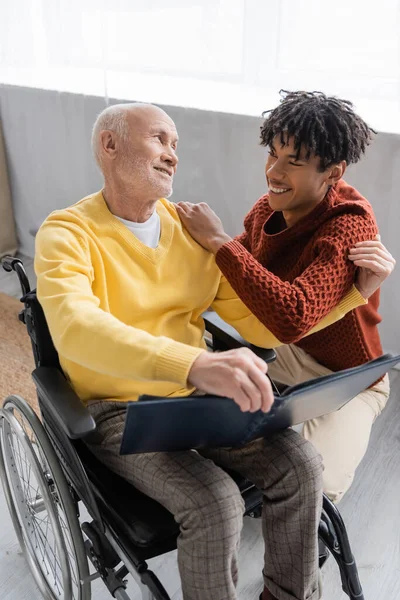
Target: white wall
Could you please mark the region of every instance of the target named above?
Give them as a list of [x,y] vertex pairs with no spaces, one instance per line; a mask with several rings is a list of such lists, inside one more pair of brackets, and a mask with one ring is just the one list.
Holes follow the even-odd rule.
[[[96,115],[106,106],[101,98],[10,86],[0,86],[0,115],[4,133],[17,230],[21,252],[33,255],[34,241],[31,233],[52,210],[69,205],[101,187],[102,182],[91,156],[90,147],[91,128]],[[244,215],[265,189],[263,170],[265,150],[258,145],[259,126],[262,120],[257,118],[173,107],[164,107],[175,121],[180,137],[180,164],[175,184],[173,200],[206,201],[218,212],[230,234],[240,233]],[[346,180],[357,187],[371,202],[374,208],[383,240],[394,256],[400,258],[400,135],[379,134],[368,150],[365,158],[347,173]],[[384,320],[380,327],[385,350],[400,352],[400,313],[397,306],[400,295],[399,267],[383,287],[381,309]]]

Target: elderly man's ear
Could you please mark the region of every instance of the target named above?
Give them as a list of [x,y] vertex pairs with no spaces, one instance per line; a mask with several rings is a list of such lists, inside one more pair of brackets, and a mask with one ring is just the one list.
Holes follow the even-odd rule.
[[115,159],[117,152],[117,142],[115,134],[113,131],[105,130],[100,133],[100,145],[103,152],[107,154],[108,158]]

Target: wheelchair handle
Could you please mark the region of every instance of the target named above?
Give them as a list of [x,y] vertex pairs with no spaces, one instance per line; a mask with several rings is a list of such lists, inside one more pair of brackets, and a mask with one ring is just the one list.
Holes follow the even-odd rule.
[[1,263],[3,267],[3,268],[6,272],[10,272],[14,270],[14,263],[18,261],[19,260],[12,256],[6,255],[1,259]]
[[6,272],[10,272],[14,271],[17,273],[21,287],[23,295],[24,296],[31,291],[28,277],[27,277],[25,269],[21,260],[10,255],[6,255],[1,259],[1,263],[3,268]]

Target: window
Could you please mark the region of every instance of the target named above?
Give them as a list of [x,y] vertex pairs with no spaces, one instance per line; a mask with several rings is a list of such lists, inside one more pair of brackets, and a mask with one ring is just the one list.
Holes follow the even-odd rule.
[[374,115],[371,125],[385,129],[384,120],[400,119],[400,0],[385,0],[370,5],[363,0],[337,0],[333,5],[317,0],[139,0],[4,0],[0,25],[0,82],[154,102],[257,115],[278,103],[278,89],[316,89],[351,99],[365,116]]

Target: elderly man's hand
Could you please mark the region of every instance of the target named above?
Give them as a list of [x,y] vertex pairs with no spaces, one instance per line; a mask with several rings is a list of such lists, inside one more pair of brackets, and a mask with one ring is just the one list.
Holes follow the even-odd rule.
[[205,351],[200,354],[194,362],[188,375],[188,383],[205,392],[231,398],[238,404],[242,411],[254,412],[258,410],[265,412],[269,411],[274,401],[273,393],[270,381],[266,375],[268,365],[250,350],[246,348],[239,348],[227,351],[212,353]]
[[225,233],[223,227],[222,222],[216,214],[207,204],[203,202],[196,204],[185,202],[178,202],[176,206],[178,214],[182,222],[193,238],[202,246],[206,249],[216,254],[221,246],[232,239],[232,238]]
[[359,268],[355,284],[362,296],[367,299],[378,289],[383,282],[391,273],[395,267],[396,261],[380,240],[380,236],[378,234],[374,241],[366,241],[357,243],[350,251],[349,257]]

